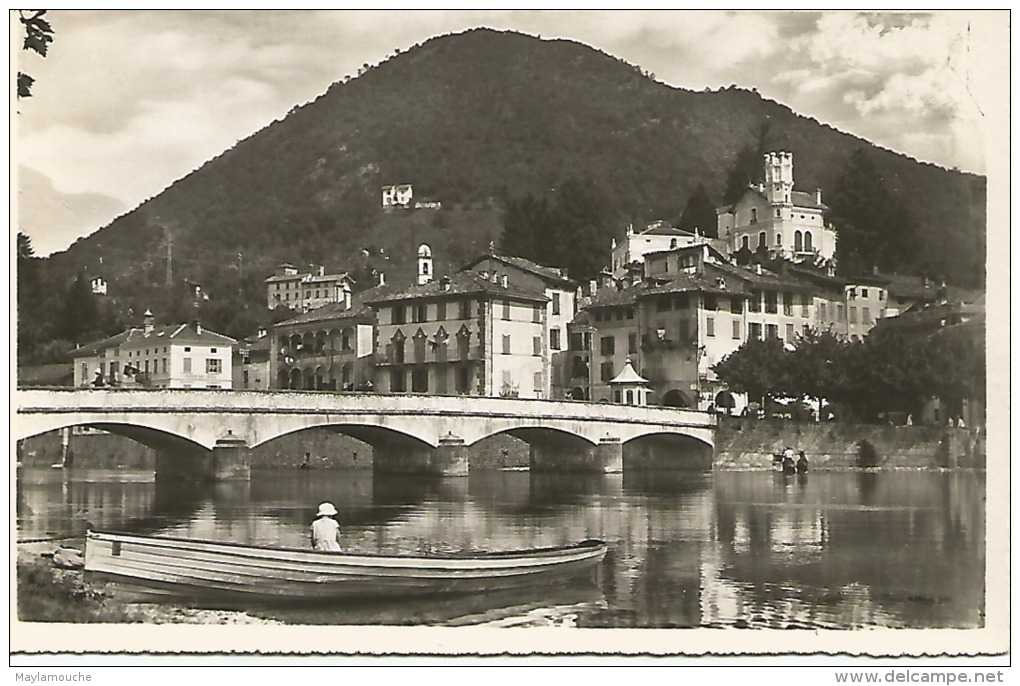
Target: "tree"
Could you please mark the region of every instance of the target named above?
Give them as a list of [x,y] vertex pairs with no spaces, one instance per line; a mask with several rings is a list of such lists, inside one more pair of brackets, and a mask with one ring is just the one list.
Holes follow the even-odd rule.
[[63,338],[78,344],[88,343],[90,337],[97,333],[99,329],[97,304],[88,279],[84,271],[79,271],[77,277],[70,287],[65,297],[62,321]]
[[763,159],[765,154],[775,149],[779,142],[779,138],[772,133],[770,120],[766,118],[749,132],[754,142],[746,144],[741,148],[727,174],[723,200],[724,204],[731,204],[738,201],[750,184],[756,184],[763,181]]
[[677,228],[690,232],[699,231],[702,235],[714,238],[718,236],[717,226],[718,222],[715,207],[709,198],[703,184],[699,183],[694,192],[689,195]]
[[714,365],[712,369],[721,381],[732,391],[747,393],[751,399],[764,399],[772,396],[787,395],[791,387],[790,376],[790,354],[786,349],[782,340],[778,338],[748,339],[736,350]]
[[[48,10],[19,10],[19,20],[24,28],[25,33],[23,49],[34,51],[43,57],[47,55],[49,45],[53,40],[53,28],[43,17]],[[24,98],[31,97],[31,89],[35,79],[26,73],[18,71],[18,98]]]
[[894,196],[870,155],[862,149],[858,149],[847,160],[837,185],[826,201],[831,209],[829,216],[839,232],[837,247],[837,259],[840,273],[846,275],[869,273],[875,268],[891,271],[908,271],[917,265],[918,259],[923,259],[916,243],[916,219],[900,198]]

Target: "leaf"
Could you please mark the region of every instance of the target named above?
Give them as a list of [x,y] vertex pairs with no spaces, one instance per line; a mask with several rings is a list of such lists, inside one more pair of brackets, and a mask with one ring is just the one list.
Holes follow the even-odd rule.
[[31,97],[31,87],[34,82],[34,78],[24,73],[20,72],[18,74],[18,98],[24,98]]

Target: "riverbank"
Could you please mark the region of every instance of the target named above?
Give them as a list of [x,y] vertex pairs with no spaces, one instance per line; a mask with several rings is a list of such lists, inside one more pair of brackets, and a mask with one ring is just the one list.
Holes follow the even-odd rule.
[[274,620],[257,617],[238,611],[200,609],[177,605],[157,603],[132,603],[119,599],[110,584],[86,580],[82,569],[66,569],[55,566],[51,554],[60,547],[84,551],[84,538],[52,542],[18,543],[17,548],[17,614],[21,622],[185,624],[230,625],[255,625],[282,624]]

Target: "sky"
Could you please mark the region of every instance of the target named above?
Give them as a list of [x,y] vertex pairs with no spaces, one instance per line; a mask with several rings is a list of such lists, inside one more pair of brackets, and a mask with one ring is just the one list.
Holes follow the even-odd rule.
[[[1001,12],[962,12],[859,14],[850,12],[510,11],[53,11],[47,14],[55,35],[47,57],[18,51],[18,68],[36,78],[32,97],[19,101],[13,120],[20,228],[31,236],[37,255],[63,249],[153,196],[238,141],[326,91],[332,83],[435,36],[481,26],[580,41],[639,66],[669,85],[697,90],[736,84],[790,106],[794,111],[921,160],[978,173],[986,172],[987,115],[997,91],[1008,90],[1008,15]],[[19,47],[17,14],[11,13],[13,52]]]

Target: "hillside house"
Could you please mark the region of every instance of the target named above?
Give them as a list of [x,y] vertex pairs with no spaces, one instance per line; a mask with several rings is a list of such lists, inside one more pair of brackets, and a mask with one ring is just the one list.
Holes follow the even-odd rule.
[[404,208],[410,207],[413,199],[413,189],[411,184],[384,185],[381,190],[383,208],[403,207]]
[[291,264],[285,263],[278,266],[274,274],[265,280],[267,287],[267,308],[272,309],[283,306],[299,312],[306,312],[333,303],[341,303],[347,298],[354,285],[354,281],[346,272],[329,274],[325,273],[325,268],[321,266],[310,272],[300,272]]

